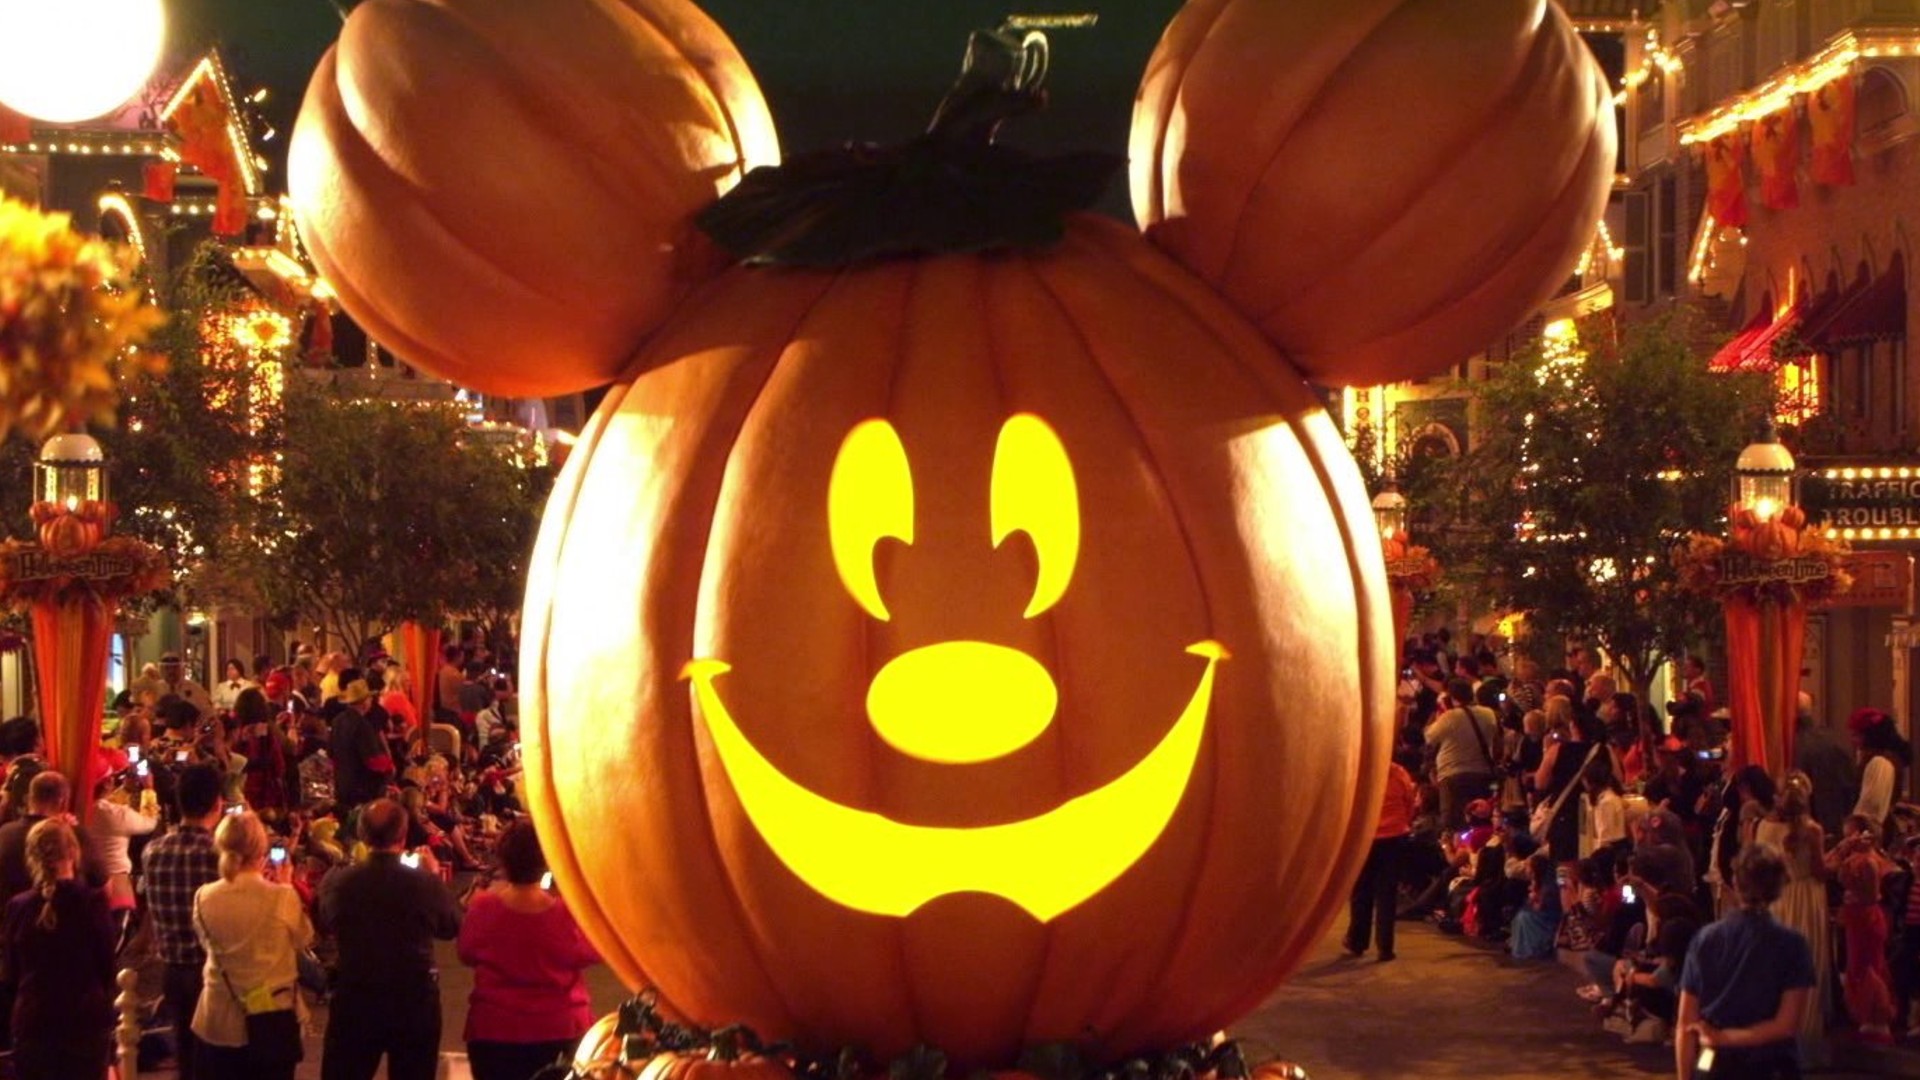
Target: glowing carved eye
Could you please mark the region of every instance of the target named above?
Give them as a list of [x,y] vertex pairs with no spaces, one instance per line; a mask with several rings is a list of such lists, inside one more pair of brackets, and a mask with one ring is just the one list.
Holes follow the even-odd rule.
[[868,420],[856,426],[846,438],[836,458],[829,483],[828,508],[831,547],[838,575],[851,596],[874,618],[885,622],[891,618],[879,590],[873,558],[874,548],[882,538],[891,537],[911,546],[914,538],[914,493],[910,465],[903,445],[894,427],[884,420]]
[[1064,593],[1072,577],[1080,543],[1080,522],[1076,484],[1070,461],[1058,436],[1043,421],[1027,413],[1011,417],[1003,426],[996,447],[991,486],[991,524],[993,545],[997,548],[1014,531],[1024,532],[1031,538],[1039,563],[1034,595],[1023,616],[1031,618],[1053,606]]

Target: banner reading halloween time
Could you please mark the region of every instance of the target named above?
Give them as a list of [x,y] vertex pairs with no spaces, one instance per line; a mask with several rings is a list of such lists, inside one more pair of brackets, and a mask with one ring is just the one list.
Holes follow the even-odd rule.
[[1758,174],[1762,204],[1770,209],[1779,211],[1798,207],[1797,170],[1799,151],[1798,121],[1794,109],[1790,106],[1763,117],[1752,126],[1752,154]]
[[1812,145],[1809,175],[1814,182],[1833,186],[1851,186],[1855,181],[1852,151],[1856,126],[1856,90],[1854,76],[1847,74],[1831,80],[1808,96],[1808,116]]
[[1724,226],[1737,228],[1746,225],[1749,218],[1745,190],[1745,176],[1742,140],[1730,133],[1710,141],[1706,152],[1708,208],[1717,222]]

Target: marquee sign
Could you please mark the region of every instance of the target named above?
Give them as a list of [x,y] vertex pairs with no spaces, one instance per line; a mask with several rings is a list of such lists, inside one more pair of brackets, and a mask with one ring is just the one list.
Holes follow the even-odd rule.
[[1873,541],[1920,539],[1920,464],[1893,465],[1877,463],[1823,468],[1806,472],[1801,481],[1800,504],[1811,522],[1835,532],[1841,539]]

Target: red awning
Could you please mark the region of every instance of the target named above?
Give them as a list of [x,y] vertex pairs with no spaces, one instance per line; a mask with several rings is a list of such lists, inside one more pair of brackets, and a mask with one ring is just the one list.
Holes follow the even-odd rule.
[[1896,255],[1887,269],[1869,284],[1851,291],[1836,311],[1808,336],[1809,343],[1826,352],[1844,346],[1906,337],[1907,302],[1903,259]]
[[1770,314],[1764,306],[1757,316],[1713,356],[1708,369],[1719,373],[1737,372],[1772,372],[1778,366],[1772,355],[1772,345],[1782,335],[1799,323],[1803,308],[1795,307],[1776,319],[1769,319]]

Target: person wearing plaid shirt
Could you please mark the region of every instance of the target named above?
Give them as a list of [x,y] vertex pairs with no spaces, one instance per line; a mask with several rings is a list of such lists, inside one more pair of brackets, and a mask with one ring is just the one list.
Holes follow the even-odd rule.
[[141,891],[151,919],[157,951],[166,965],[162,998],[173,1020],[180,1080],[195,1080],[196,1039],[189,1026],[201,992],[206,955],[196,936],[192,916],[195,892],[202,886],[219,879],[218,858],[211,833],[225,809],[222,794],[224,778],[214,766],[195,763],[180,774],[176,790],[182,821],[175,830],[151,843],[144,852]]

